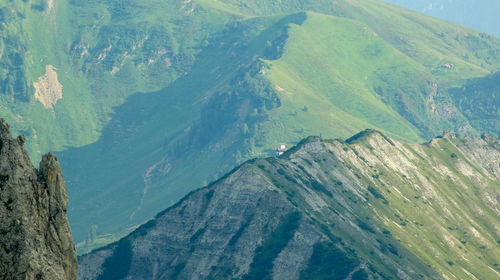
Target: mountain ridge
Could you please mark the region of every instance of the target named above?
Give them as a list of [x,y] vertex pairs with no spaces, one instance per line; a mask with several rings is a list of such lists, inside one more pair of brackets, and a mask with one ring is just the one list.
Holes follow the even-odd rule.
[[[500,223],[497,215],[500,211],[500,139],[493,137],[459,139],[449,136],[434,139],[425,144],[406,144],[393,140],[374,130],[366,130],[351,138],[350,143],[340,140],[322,140],[318,137],[308,137],[281,156],[248,161],[219,180],[191,193],[118,242],[79,257],[81,279],[107,279],[114,266],[122,267],[120,278],[148,279],[152,277],[163,279],[197,277],[201,279],[261,279],[268,277],[275,279],[326,279],[334,275],[340,279],[357,276],[366,279],[486,279],[499,276],[496,241],[500,239],[496,231]],[[126,265],[113,257],[118,249],[127,260]],[[284,228],[295,233],[286,236]],[[332,262],[340,265],[332,267]]]

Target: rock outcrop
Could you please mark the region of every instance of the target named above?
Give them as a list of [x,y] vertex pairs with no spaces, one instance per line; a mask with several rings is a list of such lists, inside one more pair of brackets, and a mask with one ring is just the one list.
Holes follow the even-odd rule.
[[192,193],[120,241],[81,257],[79,261],[79,279],[328,279],[498,279],[500,275],[500,232],[500,152],[498,139],[440,137],[426,144],[405,144],[392,140],[376,131],[367,130],[345,141],[308,138],[281,156],[249,161],[213,184]]
[[39,170],[34,168],[26,151],[23,146],[25,139],[22,135],[14,139],[9,132],[9,125],[1,118],[0,121],[0,279],[47,280],[76,280],[77,264],[76,254],[66,213],[68,202],[68,198],[61,169],[55,156],[50,154],[43,156]]

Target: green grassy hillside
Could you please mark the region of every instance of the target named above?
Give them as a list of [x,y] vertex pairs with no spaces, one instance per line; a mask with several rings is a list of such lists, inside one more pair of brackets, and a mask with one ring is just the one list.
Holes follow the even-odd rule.
[[[288,130],[301,131],[302,136],[314,134],[337,135],[345,137],[366,127],[376,127],[398,137],[412,141],[421,140],[422,133],[393,109],[395,104],[385,103],[374,89],[389,90],[389,81],[384,85],[379,85],[384,80],[381,76],[392,70],[394,74],[391,78],[411,89],[412,84],[425,84],[423,67],[396,51],[366,26],[356,21],[310,13],[305,23],[300,26],[292,26],[283,56],[275,61],[267,61],[270,66],[270,79],[279,91],[283,105],[276,112],[275,118],[289,126]],[[408,96],[421,95],[421,92],[413,91]],[[291,139],[297,139],[297,135],[293,135]],[[409,76],[414,77],[410,82]],[[422,101],[415,104],[424,104]]]
[[[129,95],[138,92],[150,92],[164,87],[185,74],[193,63],[194,57],[203,46],[211,33],[223,27],[229,16],[221,16],[218,12],[205,10],[200,6],[193,8],[190,3],[183,4],[161,1],[132,1],[126,4],[119,1],[97,1],[44,0],[32,1],[11,0],[0,3],[0,14],[5,23],[2,27],[1,54],[0,99],[1,103],[0,114],[13,124],[14,133],[24,133],[27,137],[27,147],[34,162],[38,162],[42,153],[90,144],[98,139],[104,126],[109,120],[115,106],[122,104]],[[45,84],[46,88],[52,89],[57,82],[62,85],[62,98],[50,106],[43,106],[36,97],[36,84],[45,75],[47,66],[54,67],[57,77],[56,82]]]

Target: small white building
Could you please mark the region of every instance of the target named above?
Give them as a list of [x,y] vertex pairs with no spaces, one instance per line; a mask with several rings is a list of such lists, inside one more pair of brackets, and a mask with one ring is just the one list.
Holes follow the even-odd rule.
[[283,154],[286,150],[286,145],[284,143],[280,143],[279,147],[277,152],[278,156]]

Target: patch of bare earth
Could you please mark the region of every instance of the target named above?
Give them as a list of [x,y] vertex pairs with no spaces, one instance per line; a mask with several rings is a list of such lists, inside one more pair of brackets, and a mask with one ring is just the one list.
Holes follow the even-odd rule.
[[35,90],[35,98],[43,104],[46,109],[53,109],[56,104],[63,96],[63,88],[62,84],[58,81],[58,77],[54,67],[51,65],[47,65],[45,75],[41,76],[37,81],[33,83]]

